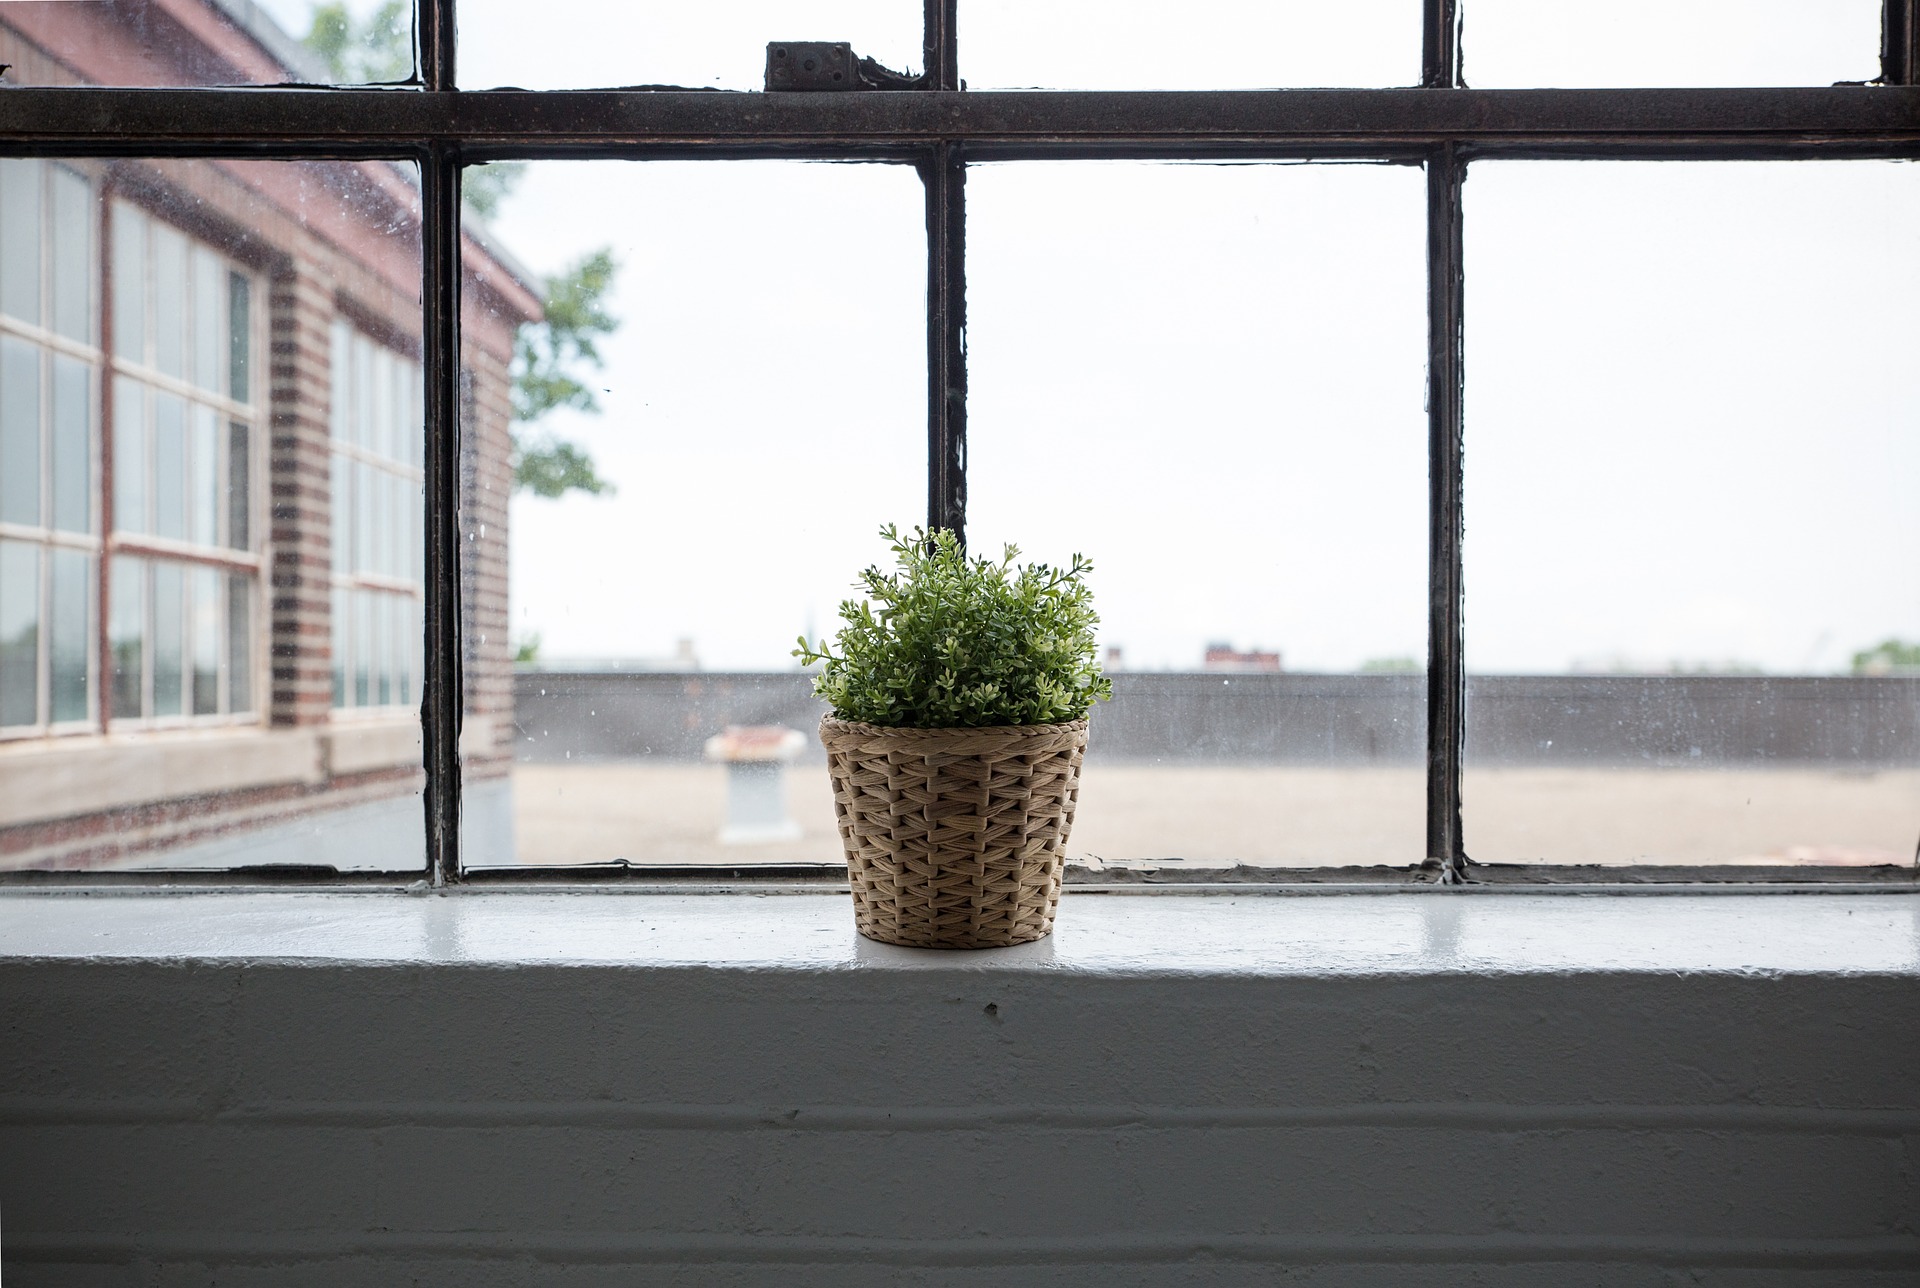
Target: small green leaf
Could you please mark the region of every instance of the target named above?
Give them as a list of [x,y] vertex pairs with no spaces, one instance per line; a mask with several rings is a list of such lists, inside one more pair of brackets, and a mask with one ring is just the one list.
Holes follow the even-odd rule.
[[1086,577],[1093,565],[1077,553],[1067,569],[1040,564],[1017,567],[1018,547],[1006,545],[999,560],[967,559],[952,531],[915,529],[904,535],[890,524],[880,531],[895,556],[894,572],[870,566],[858,576],[868,598],[842,602],[837,657],[823,640],[816,651],[803,637],[793,655],[807,664],[824,664],[814,688],[840,718],[887,726],[935,728],[1066,722],[1084,716],[1094,702],[1111,698],[1111,681],[1099,671],[1094,633],[1098,623]]

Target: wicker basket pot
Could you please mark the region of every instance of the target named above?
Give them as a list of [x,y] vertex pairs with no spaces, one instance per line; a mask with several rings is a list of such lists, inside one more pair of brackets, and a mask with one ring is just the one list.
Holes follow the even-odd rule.
[[939,729],[889,728],[828,718],[822,720],[821,737],[828,754],[838,824],[847,856],[858,932],[874,940],[916,947],[971,948],[1002,946],[1037,940],[1051,932],[1059,898],[1065,847],[1076,805],[1088,723]]

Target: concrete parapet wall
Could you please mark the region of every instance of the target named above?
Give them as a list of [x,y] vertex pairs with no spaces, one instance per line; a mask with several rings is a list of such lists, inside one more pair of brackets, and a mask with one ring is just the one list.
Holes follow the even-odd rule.
[[[1477,676],[1469,682],[1467,753],[1478,764],[1615,765],[1809,764],[1875,766],[1920,765],[1920,677],[1626,676]],[[1094,713],[1090,754],[1107,757],[1195,762],[1416,765],[1425,757],[1426,678],[1419,675],[1124,673],[1115,676],[1115,699]],[[648,758],[697,759],[704,739],[728,724],[783,724],[811,733],[826,707],[811,695],[811,677],[797,673],[615,673],[521,672],[515,679],[515,758],[537,763]],[[824,758],[810,738],[808,756]]]

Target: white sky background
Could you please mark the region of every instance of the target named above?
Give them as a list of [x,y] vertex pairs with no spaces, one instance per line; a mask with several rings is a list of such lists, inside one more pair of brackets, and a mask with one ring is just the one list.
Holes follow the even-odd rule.
[[[1558,671],[1575,665],[1749,664],[1773,670],[1832,670],[1887,635],[1920,636],[1920,392],[1911,376],[1919,329],[1920,169],[1887,163],[1737,165],[1480,163],[1468,183],[1468,661],[1478,670]],[[1016,539],[1035,559],[1091,554],[1107,636],[1134,666],[1195,666],[1207,640],[1282,650],[1290,669],[1334,669],[1425,652],[1424,236],[1419,171],[1385,167],[1223,167],[1085,163],[981,167],[970,176],[971,534],[978,550]],[[924,249],[919,181],[904,168],[756,163],[536,165],[495,224],[500,240],[541,273],[609,243],[622,261],[600,418],[556,416],[550,427],[585,443],[619,495],[513,504],[513,632],[541,634],[543,657],[659,657],[690,636],[707,667],[782,667],[800,629],[826,630],[854,572],[881,555],[874,528],[924,516]],[[1158,88],[1409,83],[1418,73],[1418,0],[1253,2],[1117,3],[961,0],[961,72],[970,85]],[[1468,81],[1477,85],[1823,84],[1877,73],[1878,0],[1467,0],[1463,38]],[[461,1],[462,83],[548,87],[648,83],[757,87],[767,39],[844,39],[899,70],[919,70],[919,3]]]

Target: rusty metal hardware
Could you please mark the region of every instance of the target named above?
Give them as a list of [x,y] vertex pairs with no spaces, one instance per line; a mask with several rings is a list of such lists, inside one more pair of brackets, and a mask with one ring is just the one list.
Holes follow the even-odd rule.
[[927,79],[893,71],[873,59],[857,55],[847,42],[775,42],[768,43],[765,82],[767,92],[834,92],[860,90],[909,90],[929,87]]
[[845,42],[799,42],[777,41],[768,43],[765,82],[766,91],[848,91],[860,88],[857,60],[850,44]]

